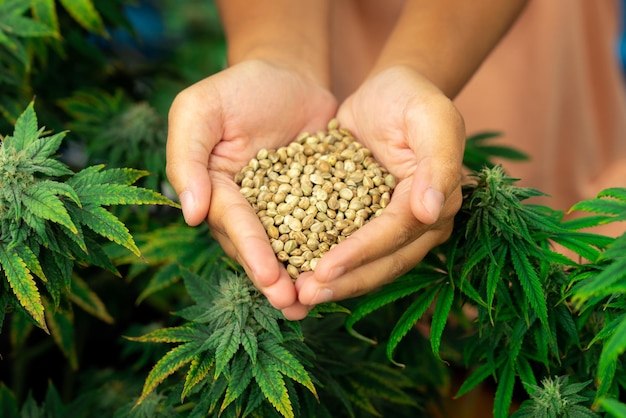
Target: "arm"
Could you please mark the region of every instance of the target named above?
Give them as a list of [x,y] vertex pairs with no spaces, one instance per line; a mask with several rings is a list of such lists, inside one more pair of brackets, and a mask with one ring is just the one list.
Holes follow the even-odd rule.
[[224,0],[220,4],[229,50],[229,67],[198,82],[179,93],[170,108],[167,147],[167,171],[169,180],[179,196],[185,219],[192,226],[208,220],[212,233],[228,255],[239,262],[255,285],[275,307],[281,309],[288,318],[301,318],[307,311],[298,303],[295,286],[284,268],[276,259],[263,226],[233,180],[233,176],[255,156],[260,148],[278,148],[302,132],[320,130],[336,112],[336,101],[328,90],[328,66],[327,3],[319,1],[306,3],[283,0],[259,3],[236,0]]
[[399,181],[389,204],[381,216],[371,221],[323,257],[312,274],[300,276],[296,284],[301,304],[313,305],[330,300],[339,300],[363,294],[393,280],[417,265],[432,248],[446,240],[452,231],[454,217],[461,205],[461,175],[465,135],[463,119],[451,100],[462,88],[515,19],[524,5],[525,0],[407,0],[405,7],[367,79],[340,107],[338,117],[343,126],[347,127]]
[[451,98],[455,97],[477,69],[486,57],[513,24],[525,6],[528,0],[482,0],[478,1],[454,0],[408,0],[398,22],[370,74],[373,75],[387,68],[398,65],[408,66],[427,78],[445,94]]
[[242,0],[221,0],[217,2],[228,44],[228,61],[230,65],[251,59],[269,60],[304,74],[322,86],[329,87],[329,0],[304,1],[282,0],[273,0],[269,2],[253,2]]

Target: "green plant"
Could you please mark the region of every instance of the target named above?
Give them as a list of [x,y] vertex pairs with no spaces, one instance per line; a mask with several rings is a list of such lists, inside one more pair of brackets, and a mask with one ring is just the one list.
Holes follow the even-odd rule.
[[[290,323],[273,310],[214,241],[207,225],[188,229],[173,205],[154,190],[169,191],[164,180],[164,144],[167,110],[177,91],[224,66],[225,45],[213,3],[202,0],[148,2],[115,0],[0,0],[0,132],[12,132],[0,145],[0,265],[0,351],[0,416],[44,416],[186,417],[190,415],[363,417],[378,416],[432,416],[458,384],[457,398],[480,386],[493,389],[494,415],[597,416],[626,416],[624,359],[626,322],[626,235],[615,238],[585,232],[587,228],[626,220],[626,189],[609,189],[571,209],[588,215],[565,222],[563,213],[531,203],[542,192],[519,187],[493,159],[523,159],[523,154],[496,145],[494,132],[468,137],[464,162],[474,176],[463,188],[464,202],[450,240],[432,251],[419,266],[379,291],[353,300],[317,307],[304,322]],[[128,11],[146,13],[149,22],[166,29],[155,45],[129,17]],[[569,259],[553,249],[556,243],[577,255]],[[163,20],[152,21],[156,4]],[[36,119],[45,120],[50,131],[40,127]]]
[[[67,303],[72,302],[108,320],[108,315],[99,299],[73,271],[78,264],[98,266],[119,274],[113,264],[103,251],[99,238],[104,238],[128,249],[138,256],[140,252],[127,228],[104,207],[112,205],[174,204],[166,198],[151,190],[136,187],[131,184],[148,173],[131,169],[106,169],[102,166],[92,166],[75,173],[53,157],[65,135],[65,131],[45,137],[45,128],[39,127],[32,103],[16,121],[14,135],[3,137],[0,146],[0,235],[0,269],[2,284],[0,326],[8,309],[22,311],[39,327],[54,334],[62,349],[69,353],[67,327],[71,322],[71,312],[59,317],[53,313],[68,310]],[[53,307],[46,321],[44,313],[46,304]],[[42,297],[42,285],[46,292]]]
[[589,402],[589,398],[578,393],[589,385],[591,381],[579,383],[568,383],[568,376],[559,376],[554,378],[544,378],[541,383],[541,387],[534,385],[528,385],[527,389],[530,393],[530,400],[524,402],[520,408],[510,417],[515,418],[529,417],[530,418],[557,418],[561,417],[582,418],[591,418],[599,416],[588,408],[577,404],[584,402]]

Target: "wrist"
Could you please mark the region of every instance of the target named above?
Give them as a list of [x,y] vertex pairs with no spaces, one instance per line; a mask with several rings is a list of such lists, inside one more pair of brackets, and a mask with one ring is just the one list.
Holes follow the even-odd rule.
[[272,0],[271,4],[263,2],[259,3],[240,0],[223,0],[218,3],[227,41],[229,66],[248,60],[261,60],[295,72],[326,88],[330,86],[330,55],[329,32],[330,13],[328,1],[303,2],[290,0]]
[[246,61],[261,61],[273,66],[299,75],[317,85],[329,90],[330,82],[330,73],[328,60],[320,57],[315,58],[313,54],[301,53],[298,49],[285,47],[279,42],[273,43],[264,43],[247,47],[229,51],[228,58],[228,64],[232,65]]

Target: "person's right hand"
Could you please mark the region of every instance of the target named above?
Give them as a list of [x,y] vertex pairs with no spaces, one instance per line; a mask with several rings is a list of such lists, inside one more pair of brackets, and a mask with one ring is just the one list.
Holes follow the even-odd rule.
[[197,83],[178,94],[170,109],[167,145],[167,175],[180,200],[185,220],[191,226],[197,225],[207,219],[212,233],[228,255],[240,263],[259,291],[263,293],[274,307],[281,309],[287,318],[301,318],[308,309],[299,303],[293,281],[276,258],[264,228],[250,205],[241,194],[233,179],[235,174],[253,158],[261,148],[274,149],[286,145],[304,131],[312,132],[323,129],[336,112],[337,102],[330,93],[311,79],[295,70],[260,60],[242,62]]

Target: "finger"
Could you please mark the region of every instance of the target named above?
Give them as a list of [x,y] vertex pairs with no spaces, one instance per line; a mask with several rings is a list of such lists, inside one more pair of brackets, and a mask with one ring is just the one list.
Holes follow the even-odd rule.
[[225,174],[213,174],[213,194],[209,216],[209,223],[214,234],[227,253],[237,260],[243,267],[254,284],[268,299],[273,306],[279,309],[289,307],[297,301],[297,297],[294,284],[284,267],[280,265],[271,247],[265,230],[251,206],[240,193],[232,180]]
[[167,174],[168,178],[180,200],[185,221],[192,226],[198,225],[206,219],[211,199],[211,186],[207,168],[211,152],[214,146],[221,138],[221,131],[222,122],[218,101],[215,94],[211,94],[199,83],[180,93],[173,102],[169,112],[167,146],[166,144]]
[[304,305],[315,305],[330,301],[338,301],[358,296],[372,291],[402,275],[418,264],[429,251],[448,237],[448,230],[429,230],[417,240],[395,252],[348,272],[332,281],[318,281],[315,275],[302,276],[298,278],[297,286],[299,290],[298,294],[299,302]]
[[407,112],[407,139],[410,147],[414,150],[417,160],[417,164],[412,177],[411,197],[410,206],[415,218],[427,225],[434,224],[440,217],[446,201],[455,191],[461,182],[464,144],[465,144],[465,132],[462,118],[452,104],[445,102],[428,115],[415,112]]
[[282,312],[286,319],[292,321],[301,320],[307,317],[309,311],[311,307],[304,305],[299,302],[297,302],[291,306],[282,309]]

